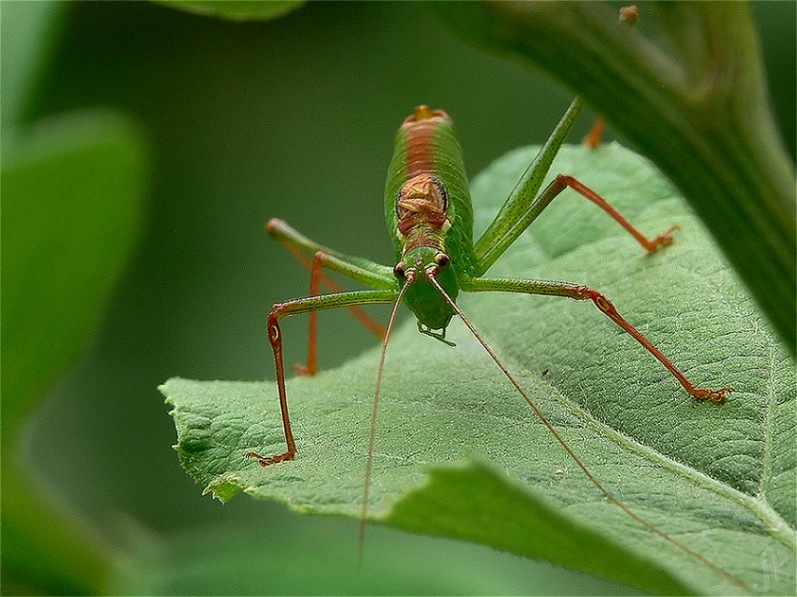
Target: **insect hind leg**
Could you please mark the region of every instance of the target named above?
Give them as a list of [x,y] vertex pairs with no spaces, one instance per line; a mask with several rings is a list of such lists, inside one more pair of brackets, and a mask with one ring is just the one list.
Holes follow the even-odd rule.
[[698,400],[705,400],[717,403],[723,402],[725,394],[733,390],[729,386],[717,390],[696,387],[657,347],[620,315],[609,299],[601,293],[584,285],[561,282],[504,278],[473,278],[463,285],[463,290],[472,291],[500,291],[565,297],[581,301],[591,300],[600,311],[635,339],[649,352],[674,376],[689,395]]

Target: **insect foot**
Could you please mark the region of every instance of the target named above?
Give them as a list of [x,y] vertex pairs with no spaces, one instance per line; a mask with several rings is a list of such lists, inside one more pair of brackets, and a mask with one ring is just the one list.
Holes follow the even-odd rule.
[[673,237],[673,233],[680,228],[678,225],[675,225],[665,232],[660,234],[651,241],[652,247],[648,251],[652,253],[658,250],[659,248],[671,245],[674,241]]
[[690,392],[695,399],[700,400],[708,400],[717,403],[723,403],[725,394],[734,390],[730,387],[725,387],[718,390],[714,390],[706,388],[695,388],[693,392]]
[[249,452],[244,456],[247,458],[256,458],[261,466],[264,467],[288,460],[293,460],[295,456],[295,452],[286,452],[282,454],[269,457],[265,457],[255,452]]
[[295,372],[297,376],[304,377],[311,377],[315,375],[315,371],[312,371],[306,364],[300,363],[294,363],[293,367]]

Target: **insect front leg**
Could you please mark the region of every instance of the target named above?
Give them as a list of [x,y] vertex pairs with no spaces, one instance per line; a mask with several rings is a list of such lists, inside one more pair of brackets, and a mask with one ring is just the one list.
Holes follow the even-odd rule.
[[[311,271],[310,297],[319,296],[321,282],[333,293],[341,293],[344,289],[324,272],[324,268],[341,273],[352,279],[376,288],[389,288],[393,283],[389,268],[331,250],[305,237],[281,220],[274,218],[267,223],[266,231],[288,249],[291,254]],[[298,375],[314,376],[318,369],[317,350],[317,314],[311,311],[309,315],[308,330],[308,350],[307,359],[304,364],[294,364],[294,369]],[[384,336],[385,327],[356,304],[347,308],[362,325],[380,339]],[[312,262],[308,257],[312,254]]]
[[285,438],[287,447],[285,452],[272,456],[263,456],[255,452],[246,453],[246,458],[256,458],[261,466],[266,466],[295,458],[296,446],[290,422],[286,392],[282,337],[282,332],[278,321],[285,317],[300,313],[313,312],[318,310],[367,304],[388,303],[395,301],[398,293],[396,290],[363,290],[302,298],[274,305],[268,317],[268,333],[274,356],[279,400]]
[[591,300],[599,310],[634,338],[660,362],[679,382],[689,395],[699,400],[707,400],[721,404],[726,394],[733,389],[727,386],[717,390],[697,387],[651,342],[618,313],[611,301],[601,293],[584,285],[579,285],[561,282],[533,280],[524,280],[505,278],[479,278],[470,280],[462,286],[465,291],[501,291],[566,297],[581,301]]

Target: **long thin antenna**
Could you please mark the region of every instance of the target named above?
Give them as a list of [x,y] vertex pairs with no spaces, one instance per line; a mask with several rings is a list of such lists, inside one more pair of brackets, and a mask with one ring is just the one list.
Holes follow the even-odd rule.
[[362,565],[370,492],[378,410],[387,347],[399,306],[408,287],[415,282],[416,277],[415,272],[411,270],[406,273],[406,281],[399,293],[393,307],[383,340],[372,408],[370,426],[370,432],[363,492],[359,530],[358,551],[358,570]]
[[614,504],[624,512],[649,530],[691,556],[700,561],[732,582],[747,590],[751,590],[750,586],[738,577],[725,570],[684,544],[671,537],[652,523],[633,511],[602,484],[591,472],[549,421],[488,344],[482,337],[473,325],[439,283],[436,278],[438,268],[430,267],[425,272],[426,277],[435,287],[458,315],[512,384],[523,397],[540,420],[592,483]]

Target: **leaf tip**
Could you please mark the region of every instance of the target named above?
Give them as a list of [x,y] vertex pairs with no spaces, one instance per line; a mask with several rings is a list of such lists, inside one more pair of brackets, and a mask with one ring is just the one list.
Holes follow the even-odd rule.
[[223,504],[227,502],[244,489],[243,485],[236,479],[227,476],[223,476],[214,480],[203,489],[202,495],[211,494],[213,498],[217,499]]

